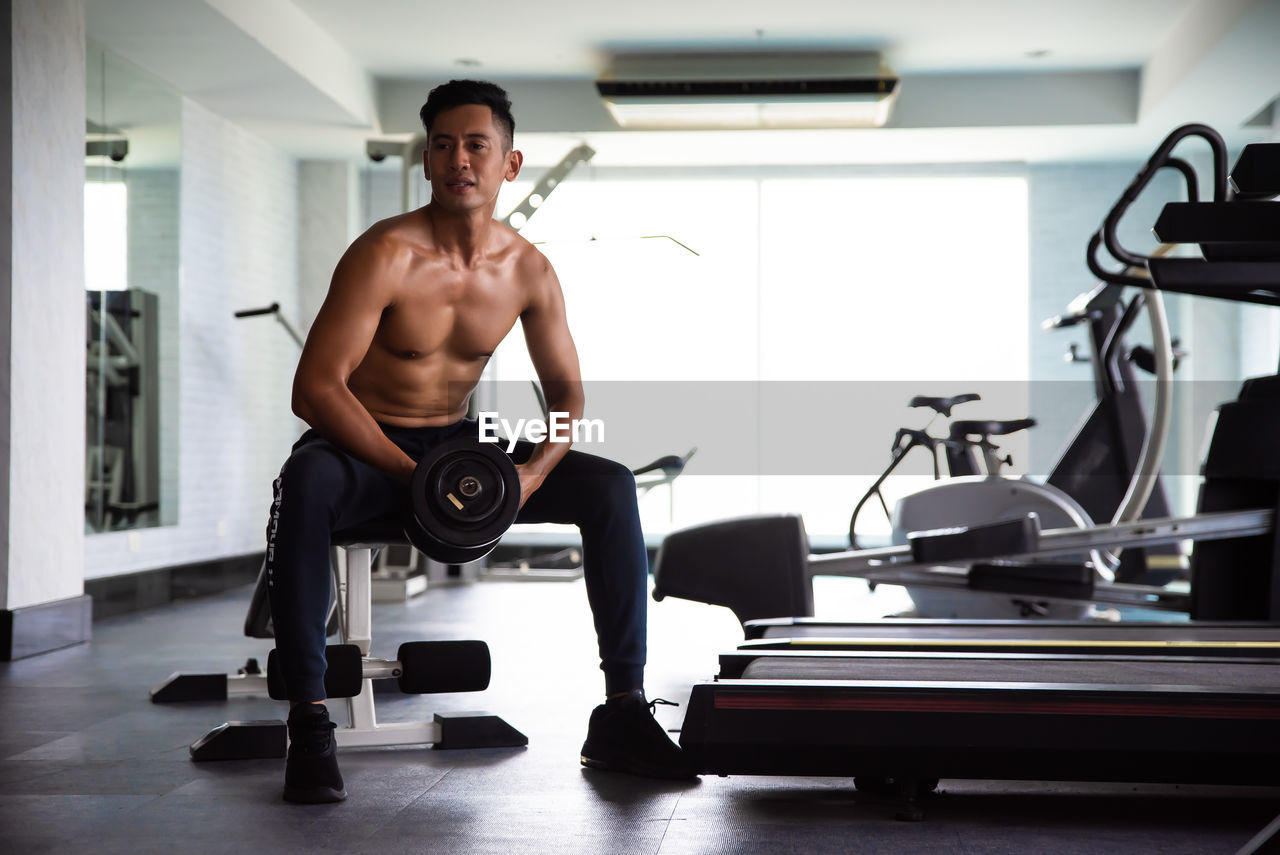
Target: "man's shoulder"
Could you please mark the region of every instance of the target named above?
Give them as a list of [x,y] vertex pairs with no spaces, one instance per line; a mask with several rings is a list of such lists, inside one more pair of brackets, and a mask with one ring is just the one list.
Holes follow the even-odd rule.
[[416,210],[390,216],[374,223],[361,235],[361,239],[373,242],[385,241],[392,242],[411,241],[420,242],[429,235],[428,225]]
[[513,229],[503,225],[502,227],[509,235],[507,246],[520,272],[525,275],[533,274],[550,270],[550,263],[546,257],[536,246]]
[[384,259],[404,253],[422,254],[430,249],[431,241],[429,229],[425,228],[419,219],[412,216],[413,212],[397,215],[375,222],[353,241],[351,249],[367,259]]

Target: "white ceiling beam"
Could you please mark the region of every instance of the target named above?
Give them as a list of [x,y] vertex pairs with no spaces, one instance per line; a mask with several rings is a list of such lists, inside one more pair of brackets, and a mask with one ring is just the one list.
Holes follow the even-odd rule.
[[287,0],[86,0],[86,35],[217,113],[251,127],[256,122],[298,122],[316,125],[376,129],[374,88],[370,75],[329,35]]
[[337,39],[289,0],[204,0],[211,6],[350,115],[354,123],[369,126],[376,118],[375,89],[372,77]]
[[1143,67],[1137,120],[1146,127],[1170,128],[1186,122],[1203,122],[1224,131],[1241,127],[1280,95],[1280,0],[1199,0],[1179,19]]

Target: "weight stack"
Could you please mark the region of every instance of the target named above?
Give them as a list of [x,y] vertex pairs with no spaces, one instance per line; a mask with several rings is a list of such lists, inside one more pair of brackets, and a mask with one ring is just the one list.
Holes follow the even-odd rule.
[[[1203,477],[1197,508],[1198,513],[1266,508],[1274,509],[1280,521],[1280,407],[1280,374],[1246,380],[1237,400],[1217,407],[1217,419],[1201,473]],[[1196,543],[1191,560],[1191,618],[1197,620],[1228,620],[1280,622],[1280,525],[1275,525],[1268,535]]]

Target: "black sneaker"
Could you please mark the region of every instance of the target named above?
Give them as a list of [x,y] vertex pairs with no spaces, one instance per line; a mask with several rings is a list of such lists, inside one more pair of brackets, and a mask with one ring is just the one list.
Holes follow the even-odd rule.
[[321,704],[301,703],[291,709],[287,723],[289,742],[283,796],[285,801],[310,804],[343,801],[347,796],[336,758],[336,740],[333,732],[336,726],[329,718],[327,708]]
[[624,772],[647,777],[688,780],[697,778],[696,772],[653,716],[656,704],[676,705],[660,698],[648,703],[641,694],[635,693],[597,706],[591,714],[587,738],[582,747],[580,762],[589,768]]

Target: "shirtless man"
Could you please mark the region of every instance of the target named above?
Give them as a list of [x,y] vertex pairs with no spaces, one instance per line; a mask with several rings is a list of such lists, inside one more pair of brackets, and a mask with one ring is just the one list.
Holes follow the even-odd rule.
[[[506,92],[489,82],[453,81],[433,89],[420,114],[429,139],[423,162],[433,196],[425,207],[378,222],[353,242],[337,266],[325,301],[311,329],[294,378],[293,410],[312,427],[295,445],[277,480],[268,533],[268,586],[278,654],[291,701],[284,799],[295,802],[337,801],[345,798],[323,686],[330,532],[400,513],[417,459],[438,442],[478,431],[475,422],[464,419],[470,395],[493,351],[518,321],[551,410],[581,419],[585,405],[576,350],[569,331],[560,285],[548,261],[531,244],[493,218],[499,188],[519,175],[523,156],[513,148],[514,125]],[[582,531],[585,581],[604,673],[606,701],[592,712],[581,758],[583,765],[658,777],[689,778],[694,774],[657,721],[643,694],[646,628],[647,564],[632,475],[624,466],[556,443],[519,443],[514,453],[522,489],[520,522],[576,523]]]

